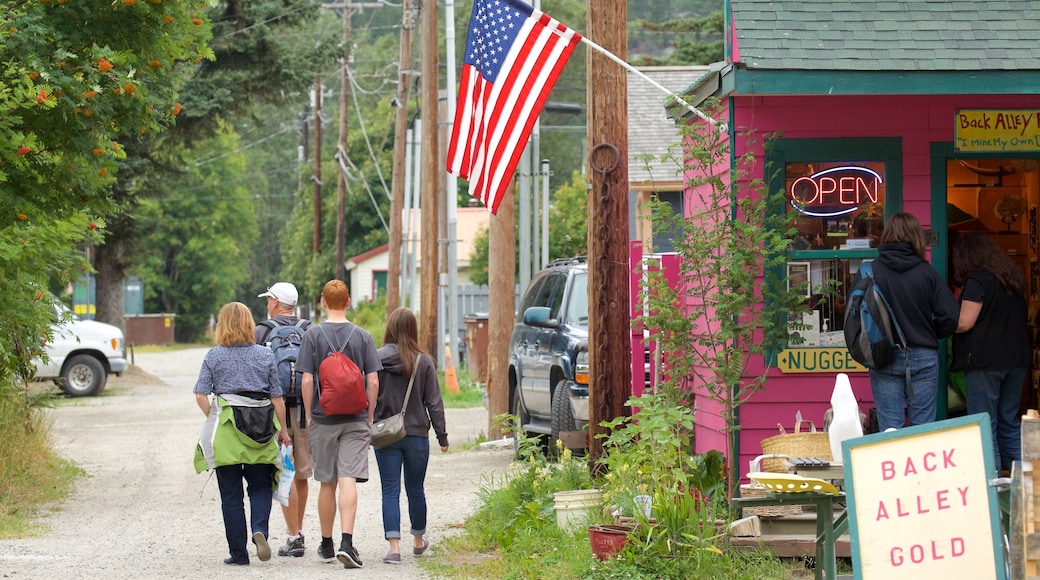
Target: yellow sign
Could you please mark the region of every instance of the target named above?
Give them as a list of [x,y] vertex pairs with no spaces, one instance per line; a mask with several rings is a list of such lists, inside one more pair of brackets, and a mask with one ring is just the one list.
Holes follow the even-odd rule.
[[843,347],[833,348],[798,348],[781,350],[777,358],[777,367],[784,373],[810,373],[867,372],[866,368],[853,359],[847,348]]
[[1000,551],[1000,525],[995,491],[988,484],[988,476],[993,470],[992,436],[987,414],[978,414],[850,440],[842,443],[854,561],[858,580],[942,578],[1003,579],[1003,558]]
[[955,150],[963,152],[1040,151],[1040,109],[1030,110],[982,110],[965,109],[957,111],[955,121]]

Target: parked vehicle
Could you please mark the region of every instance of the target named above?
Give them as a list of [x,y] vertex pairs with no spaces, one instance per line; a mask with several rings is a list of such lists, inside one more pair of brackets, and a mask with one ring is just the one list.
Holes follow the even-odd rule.
[[510,391],[510,412],[519,418],[519,427],[527,434],[544,434],[554,442],[562,432],[580,431],[587,425],[589,417],[588,316],[588,271],[585,257],[556,260],[534,276],[520,303],[521,315],[514,326],[510,342],[509,379]]
[[41,380],[52,379],[69,397],[94,396],[106,386],[108,374],[121,375],[128,367],[125,351],[124,335],[121,329],[113,325],[90,320],[82,320],[69,313],[66,321],[54,325],[51,339],[45,345],[48,360],[36,360],[36,377]]

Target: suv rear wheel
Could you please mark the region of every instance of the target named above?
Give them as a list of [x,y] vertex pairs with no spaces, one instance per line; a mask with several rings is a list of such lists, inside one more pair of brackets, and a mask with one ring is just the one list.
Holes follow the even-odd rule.
[[100,361],[90,355],[80,354],[72,357],[67,361],[60,378],[60,387],[69,397],[78,397],[94,395],[104,387],[106,379],[106,372]]

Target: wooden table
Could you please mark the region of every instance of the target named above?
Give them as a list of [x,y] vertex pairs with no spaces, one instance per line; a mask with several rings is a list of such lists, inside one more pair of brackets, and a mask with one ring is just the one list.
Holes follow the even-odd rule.
[[815,580],[822,580],[824,571],[828,580],[836,580],[836,567],[835,540],[848,530],[847,511],[842,511],[838,518],[834,519],[834,503],[845,505],[845,493],[836,495],[828,493],[808,492],[767,492],[764,497],[745,497],[732,499],[733,505],[742,509],[748,507],[788,505],[810,505],[816,508],[816,553]]

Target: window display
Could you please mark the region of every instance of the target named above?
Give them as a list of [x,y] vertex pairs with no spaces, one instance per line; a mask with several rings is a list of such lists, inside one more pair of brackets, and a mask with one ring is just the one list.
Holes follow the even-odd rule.
[[844,347],[843,324],[846,292],[864,257],[862,252],[843,255],[848,250],[864,250],[877,247],[883,230],[886,194],[884,162],[800,162],[785,164],[786,213],[791,217],[795,231],[792,235],[791,257],[787,267],[788,284],[793,288],[804,280],[808,281],[805,291],[809,312],[798,321],[790,321],[791,348],[815,348]]

